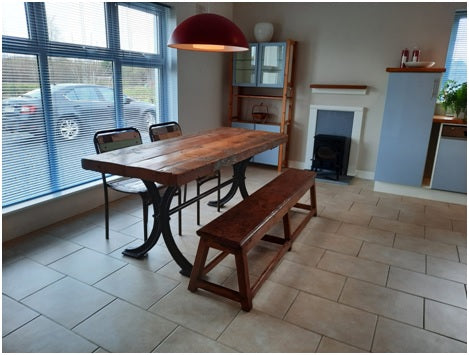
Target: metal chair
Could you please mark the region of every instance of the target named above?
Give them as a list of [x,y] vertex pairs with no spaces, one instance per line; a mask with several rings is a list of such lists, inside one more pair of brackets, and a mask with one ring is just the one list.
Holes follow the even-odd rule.
[[[144,239],[146,242],[148,235],[147,231],[148,217],[148,206],[152,204],[150,196],[143,182],[138,178],[121,177],[108,181],[105,174],[102,174],[104,192],[105,206],[105,221],[106,239],[109,239],[109,211],[108,188],[124,193],[135,194],[139,194],[142,200],[143,210]],[[118,149],[142,144],[141,134],[136,128],[130,127],[125,128],[118,128],[106,130],[96,132],[93,139],[96,151],[99,154],[111,151]],[[181,235],[182,227],[181,211],[179,211],[179,235]],[[179,188],[178,192],[179,204],[181,204],[181,193]],[[157,184],[158,189],[163,188],[165,186]]]
[[[182,130],[179,124],[174,121],[167,122],[154,124],[149,127],[149,133],[151,141],[157,141],[180,136],[182,135]],[[217,179],[218,188],[220,186],[221,178],[220,171],[218,170],[210,175],[202,177],[196,179],[197,196],[201,195],[200,194],[200,189],[203,184],[211,180]],[[200,225],[200,200],[197,200],[197,224]],[[217,211],[220,212],[220,187],[217,192]],[[184,203],[187,198],[187,184],[184,187]]]

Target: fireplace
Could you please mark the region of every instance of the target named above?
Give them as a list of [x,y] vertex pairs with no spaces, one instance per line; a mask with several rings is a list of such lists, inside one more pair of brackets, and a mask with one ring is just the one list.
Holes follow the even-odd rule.
[[[316,143],[316,136],[320,135],[337,136],[346,137],[343,143],[345,147],[343,149],[344,153],[348,156],[348,160],[344,159],[340,160],[342,166],[340,167],[339,176],[355,176],[356,174],[362,125],[363,111],[362,107],[310,105],[309,123],[307,135],[307,140],[306,155],[304,165],[305,170],[314,168],[313,156],[315,151]],[[335,165],[333,170],[336,178],[337,176]],[[332,161],[330,161],[328,166],[332,166]]]
[[350,137],[334,135],[319,134],[314,137],[314,146],[311,170],[317,171],[317,177],[331,178],[339,181],[341,176],[346,176],[347,172],[350,148]]

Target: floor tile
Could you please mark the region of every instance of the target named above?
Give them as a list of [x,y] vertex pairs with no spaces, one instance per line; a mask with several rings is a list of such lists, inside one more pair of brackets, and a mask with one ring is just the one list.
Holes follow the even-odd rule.
[[349,276],[381,285],[385,285],[388,273],[389,266],[384,264],[355,257],[328,251],[324,255],[318,265],[318,268],[343,275]]
[[426,299],[425,306],[425,329],[462,341],[467,342],[467,314],[466,310]]
[[310,230],[314,232],[328,232],[333,233],[337,231],[341,224],[341,222],[328,218],[326,218],[321,216],[317,216],[317,217],[311,219],[310,221],[305,228],[305,230]]
[[173,260],[166,246],[155,245],[143,258],[135,258],[127,256],[122,254],[123,251],[128,248],[132,248],[140,246],[144,242],[138,240],[124,246],[108,255],[129,264],[148,271],[154,272],[158,270]]
[[64,328],[44,317],[40,316],[12,333],[3,338],[3,352],[36,353],[66,353],[91,352],[98,348],[96,345],[77,335],[71,331]]
[[361,258],[367,259],[383,263],[388,264],[415,271],[425,273],[425,255],[409,251],[384,246],[377,244],[365,242],[362,247],[358,256]]
[[421,238],[417,238],[405,235],[397,235],[395,241],[394,246],[395,248],[407,250],[423,254],[431,255],[442,258],[455,261],[459,261],[457,250],[455,245],[450,245],[438,242],[428,240]]
[[[92,229],[95,225],[88,223],[82,218],[77,217],[73,217],[57,223],[44,229],[44,231],[56,237],[67,239],[72,237],[78,234],[80,234],[89,229]],[[104,221],[104,213],[102,217]]]
[[3,266],[2,277],[2,292],[7,295],[17,300],[19,300],[60,279],[66,276],[42,265],[27,259],[22,259],[20,260]]
[[450,280],[459,282],[467,284],[467,265],[462,263],[454,262],[444,259],[438,258],[431,256],[427,256],[427,274]]
[[89,249],[82,249],[49,265],[52,268],[79,280],[91,285],[112,273],[113,272],[126,265],[126,264],[116,259]]
[[464,308],[466,308],[466,295],[464,285],[462,284],[428,275],[423,274],[394,267],[391,267],[387,287],[442,302]]
[[467,248],[465,247],[461,247],[459,246],[457,247],[459,259],[461,263],[467,264]]
[[362,240],[357,239],[348,237],[342,236],[338,234],[322,232],[305,232],[298,238],[298,242],[308,245],[314,246],[318,248],[326,249],[336,251],[345,254],[352,255],[356,256],[358,253],[362,244]]
[[109,239],[105,239],[105,229],[101,227],[96,227],[74,237],[69,239],[71,241],[78,244],[97,251],[104,254],[108,254],[126,245],[135,240],[135,238],[129,236],[113,230],[110,230],[109,235]]
[[[110,211],[109,218],[109,226],[110,230],[119,231],[141,220],[141,217],[137,217],[124,213],[112,211]],[[102,224],[103,228],[105,224],[105,220],[103,215]]]
[[345,286],[340,297],[339,302],[345,304],[373,313],[380,315],[419,327],[423,327],[423,312],[424,302],[423,298],[411,295],[406,293],[393,290],[366,282],[349,278],[346,282]]
[[190,330],[179,326],[175,331],[158,346],[154,352],[161,353],[232,353],[236,351],[222,344]]
[[412,224],[434,228],[443,229],[450,231],[452,229],[452,225],[450,219],[446,217],[438,216],[430,216],[422,212],[418,213],[406,213],[405,211],[401,211],[399,215],[399,221]]
[[316,247],[301,243],[300,240],[296,240],[293,245],[291,250],[286,253],[283,257],[285,259],[297,263],[310,266],[316,266],[325,251],[324,249]]
[[345,277],[326,271],[315,268],[297,264],[287,260],[283,260],[271,275],[269,280],[300,290],[301,290],[333,300],[337,300],[345,281]]
[[451,220],[452,224],[452,230],[455,232],[462,233],[466,235],[467,235],[467,221]]
[[365,227],[347,223],[343,223],[338,230],[337,234],[358,239],[387,246],[391,246],[393,245],[395,233],[391,231],[387,231]]
[[227,328],[220,337],[218,341],[235,349],[242,352],[256,353],[265,352],[271,353],[276,352],[310,352],[314,352],[318,346],[321,336],[312,332],[291,324],[282,320],[269,316],[257,311],[253,310],[250,312],[241,312]]
[[45,265],[49,264],[82,248],[82,246],[59,238],[51,237],[41,243],[40,247],[32,249],[24,254],[29,258],[42,264]]
[[463,233],[451,231],[443,229],[433,228],[429,227],[425,229],[425,239],[453,245],[457,245],[465,247],[467,246],[467,236]]
[[391,231],[396,233],[409,235],[419,237],[424,237],[424,225],[418,225],[410,223],[406,223],[401,221],[397,221],[391,220],[385,218],[377,217],[372,217],[369,227],[382,230]]
[[18,302],[2,294],[2,337],[8,334],[35,318],[39,316],[39,314],[29,308]]
[[114,297],[73,279],[66,277],[22,300],[22,302],[37,311],[65,327],[70,329],[112,301]]
[[74,328],[74,331],[98,345],[111,352],[150,352],[176,328],[176,324],[120,300],[116,300]]
[[292,323],[313,331],[317,333],[322,334],[350,345],[366,350],[370,350],[373,337],[377,316],[364,311],[301,292],[284,319]]
[[320,216],[326,218],[339,221],[358,225],[367,226],[369,225],[371,217],[370,215],[359,212],[343,211],[345,210],[338,209],[331,207],[327,206],[322,212],[321,210]]
[[447,205],[433,206],[426,206],[425,210],[425,214],[432,218],[435,217],[444,217],[457,220],[466,220],[466,216],[467,210],[466,206],[451,204],[445,204]]
[[399,213],[399,209],[394,208],[390,207],[372,205],[367,203],[354,202],[350,210],[352,212],[358,213],[358,212],[373,216],[385,218],[393,220],[397,220]]
[[421,353],[425,352],[436,353],[466,352],[466,344],[455,340],[450,339],[428,331],[385,318],[380,317],[378,321],[377,327],[372,349],[372,352],[387,353],[391,352],[398,353]]
[[340,342],[330,338],[323,336],[321,340],[320,344],[316,352],[319,353],[356,353],[367,352],[365,351],[357,348]]
[[268,279],[263,284],[253,299],[253,308],[278,318],[283,318],[286,313],[297,296],[299,291],[293,288],[285,286],[275,282],[271,281]]
[[202,290],[193,293],[187,290],[187,285],[180,285],[148,310],[154,313],[215,340],[235,317],[240,311],[240,304]]
[[156,274],[149,271],[142,270],[132,265],[127,265],[98,282],[94,286],[104,291],[127,301],[144,309],[147,309],[178,285],[178,282],[161,275]]

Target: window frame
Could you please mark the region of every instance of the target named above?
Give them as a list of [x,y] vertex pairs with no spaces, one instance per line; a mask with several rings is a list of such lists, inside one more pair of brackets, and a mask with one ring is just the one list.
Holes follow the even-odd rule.
[[[102,47],[61,42],[49,41],[47,25],[46,7],[44,2],[25,2],[25,13],[29,38],[2,35],[2,53],[29,55],[35,56],[37,61],[44,119],[46,134],[46,143],[48,151],[51,186],[50,190],[39,196],[5,205],[4,208],[10,208],[16,205],[23,205],[27,201],[39,199],[81,186],[87,186],[91,182],[101,180],[99,175],[93,180],[82,181],[74,186],[62,187],[57,179],[59,166],[53,134],[52,119],[53,115],[51,87],[49,67],[49,58],[54,57],[107,61],[112,63],[112,75],[114,94],[114,107],[116,127],[122,127],[124,123],[123,93],[122,70],[123,66],[131,66],[153,68],[160,71],[159,84],[157,115],[163,121],[168,118],[169,96],[168,98],[169,89],[168,80],[169,72],[166,43],[168,35],[167,24],[170,16],[168,6],[152,3],[115,3],[101,2],[104,7],[107,47]],[[158,53],[148,53],[120,50],[119,27],[119,18],[118,13],[120,5],[146,12],[159,17],[158,26]]]
[[[454,52],[456,41],[457,36],[457,32],[460,20],[465,17],[467,22],[467,10],[457,10],[455,13],[453,23],[451,27],[451,31],[448,48],[446,57],[445,66],[446,70],[443,74],[442,79],[440,85],[440,89],[442,89],[447,81],[452,79],[449,76],[450,72],[450,68],[453,61]],[[466,47],[467,45],[467,36],[466,38]],[[467,65],[467,59],[466,61],[466,67]],[[467,82],[467,76],[466,79]]]

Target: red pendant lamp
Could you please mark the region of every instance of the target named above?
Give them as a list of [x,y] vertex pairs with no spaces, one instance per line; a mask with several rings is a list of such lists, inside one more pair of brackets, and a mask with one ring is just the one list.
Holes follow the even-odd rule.
[[249,49],[248,43],[243,33],[233,22],[222,16],[214,14],[205,13],[192,16],[180,23],[173,32],[168,42],[168,47],[186,50],[209,52],[234,52],[245,51]]

